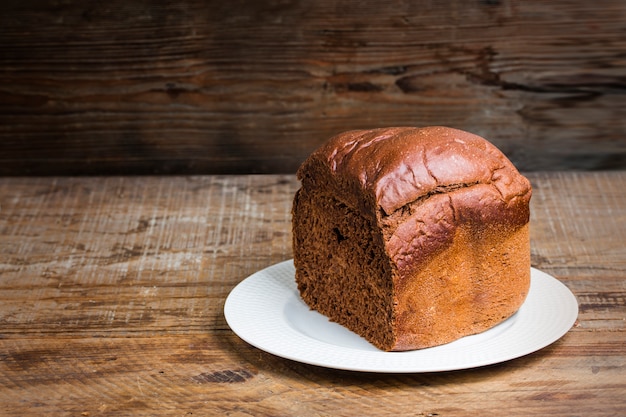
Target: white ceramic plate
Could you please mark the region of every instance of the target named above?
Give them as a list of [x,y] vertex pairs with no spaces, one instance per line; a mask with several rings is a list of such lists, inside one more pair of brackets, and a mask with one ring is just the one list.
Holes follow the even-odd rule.
[[405,352],[382,352],[364,339],[340,325],[329,321],[325,316],[310,310],[300,297],[295,282],[293,260],[288,260],[257,272],[245,279],[232,290],[225,303],[224,312],[228,325],[243,340],[264,351],[285,358],[309,364],[332,368],[359,371],[399,373],[414,372],[435,372],[471,368],[497,363],[526,355],[549,345],[564,335],[574,323],[578,314],[577,300],[568,288],[555,278],[536,269],[531,268],[531,287],[526,301],[516,314],[501,324],[480,334],[469,336],[442,346]]

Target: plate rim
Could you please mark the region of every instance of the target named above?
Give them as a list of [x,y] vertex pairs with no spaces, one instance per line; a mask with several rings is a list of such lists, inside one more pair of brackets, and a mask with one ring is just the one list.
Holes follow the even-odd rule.
[[[447,344],[424,349],[401,352],[386,352],[379,350],[370,351],[332,344],[316,339],[297,331],[285,320],[281,320],[278,305],[283,311],[289,295],[296,293],[302,305],[308,309],[297,293],[293,259],[288,259],[265,267],[251,274],[238,283],[229,293],[224,304],[224,316],[229,327],[239,338],[256,348],[279,357],[311,365],[334,369],[363,372],[390,373],[417,373],[450,371],[475,368],[500,363],[527,355],[547,347],[565,335],[575,323],[579,312],[578,300],[568,287],[555,277],[531,266],[531,288],[525,301],[513,318],[527,309],[531,302],[536,301],[532,297],[546,296],[537,292],[538,286],[551,286],[552,291],[546,297],[563,301],[568,311],[563,311],[562,323],[546,337],[534,343],[511,352],[461,363],[457,362],[423,365],[414,365],[415,359],[432,359],[447,353],[454,352],[462,341],[484,334],[490,331],[497,333],[498,328],[508,322],[511,318],[489,330],[472,336],[468,336]],[[260,280],[280,291],[267,298],[243,299],[252,295],[246,293],[248,287],[259,284]],[[267,331],[275,337],[282,337],[300,344],[311,344],[300,349],[294,348],[287,343],[268,342]],[[257,313],[260,307],[273,314],[273,322],[264,322]],[[341,358],[347,355],[353,360],[356,356],[357,363],[341,363]],[[407,367],[397,366],[396,362],[403,362],[399,357],[406,357]],[[497,335],[486,341],[500,340],[504,337]],[[307,353],[311,347],[315,347],[316,354]],[[278,296],[280,303],[270,303]],[[287,277],[276,278],[277,272]],[[237,309],[242,302],[245,308]],[[249,321],[254,322],[255,326],[251,327]],[[268,276],[275,279],[268,282]],[[543,324],[539,320],[533,324]],[[532,316],[534,312],[525,312]],[[542,317],[535,312],[534,316]],[[314,314],[320,314],[310,310]]]

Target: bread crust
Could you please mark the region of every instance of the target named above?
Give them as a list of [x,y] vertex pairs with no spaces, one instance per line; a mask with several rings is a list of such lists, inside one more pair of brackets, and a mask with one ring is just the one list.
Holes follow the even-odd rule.
[[[301,194],[294,202],[293,215],[296,276],[302,297],[310,306],[361,335],[383,350],[407,350],[437,345],[484,330],[511,316],[524,302],[530,283],[529,203],[531,196],[531,184],[495,146],[477,135],[451,128],[437,126],[422,128],[400,127],[346,132],[332,138],[309,157],[297,172],[302,184]],[[362,330],[375,320],[370,310],[354,324],[341,315],[358,315],[362,308],[337,308],[341,281],[326,295],[322,277],[334,272],[318,263],[319,253],[311,257],[311,247],[323,252],[335,244],[328,225],[339,224],[319,203],[319,198],[329,198],[362,217],[369,234],[343,243],[345,248],[349,245],[372,245],[381,278],[362,276],[367,288],[385,286],[385,297],[373,297],[366,302],[376,302],[386,321],[376,324],[376,332]],[[349,266],[342,270],[341,275],[357,275],[349,267],[350,262],[360,262],[347,251],[344,259],[334,260]],[[310,216],[320,217],[314,226],[309,225],[301,210],[306,205]],[[308,296],[315,287],[315,301]],[[336,306],[330,310],[325,308],[328,303]]]

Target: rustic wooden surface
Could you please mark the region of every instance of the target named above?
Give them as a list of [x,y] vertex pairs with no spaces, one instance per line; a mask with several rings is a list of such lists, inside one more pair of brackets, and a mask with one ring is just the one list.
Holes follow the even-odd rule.
[[534,354],[497,365],[477,369],[443,373],[391,375],[337,371],[281,359],[249,346],[230,331],[222,314],[225,297],[236,284],[255,271],[291,257],[290,207],[297,182],[293,176],[102,177],[90,178],[0,178],[0,416],[139,416],[229,415],[233,416],[410,415],[414,416],[533,415],[623,416],[626,410],[626,172],[580,173],[531,173],[534,192],[532,203],[532,265],[557,277],[573,291],[579,301],[579,319],[570,332],[554,344]]
[[292,1],[116,0],[101,2],[72,0],[0,1],[0,175],[293,173],[300,162],[323,141],[337,133],[351,129],[399,125],[445,125],[471,131],[492,140],[523,170],[626,169],[626,64],[626,3],[622,0],[563,0],[405,1],[349,0]]

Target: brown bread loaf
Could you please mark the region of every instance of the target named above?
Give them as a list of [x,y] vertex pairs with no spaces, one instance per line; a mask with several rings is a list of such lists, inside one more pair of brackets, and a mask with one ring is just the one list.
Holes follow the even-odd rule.
[[298,175],[302,185],[296,194],[293,206],[293,246],[297,285],[303,300],[313,309],[362,336],[378,348],[387,351],[413,350],[442,344],[489,329],[514,314],[525,300],[530,283],[529,215],[530,184],[501,152],[486,140],[473,134],[446,127],[407,128],[401,127],[346,132],[335,136],[311,155],[300,167]]

